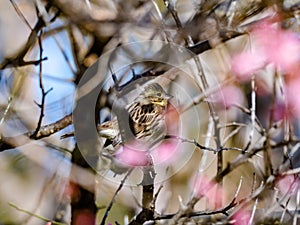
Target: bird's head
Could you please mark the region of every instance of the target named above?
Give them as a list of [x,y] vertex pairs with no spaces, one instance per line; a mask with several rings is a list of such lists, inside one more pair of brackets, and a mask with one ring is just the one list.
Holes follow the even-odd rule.
[[157,83],[152,83],[148,85],[147,85],[144,90],[141,97],[142,97],[142,102],[143,100],[144,104],[154,104],[162,107],[166,107],[169,99],[171,98],[171,96],[167,94],[161,86]]

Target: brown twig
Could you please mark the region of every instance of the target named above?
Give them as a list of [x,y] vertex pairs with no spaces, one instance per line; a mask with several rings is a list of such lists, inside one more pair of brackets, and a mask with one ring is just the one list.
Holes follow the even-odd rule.
[[[180,218],[189,217],[189,218],[198,217],[209,216],[213,215],[222,214],[226,216],[227,216],[229,215],[228,211],[233,208],[236,204],[235,199],[233,199],[230,203],[223,208],[217,210],[213,210],[197,211],[193,212],[188,215],[189,214],[182,214]],[[156,219],[153,220],[159,220],[172,219],[177,213],[173,214],[160,215],[154,218]]]
[[68,114],[70,115],[67,115],[53,123],[45,125],[46,126],[43,126],[42,125],[34,137],[32,132],[27,133],[28,136],[32,137],[37,140],[42,138],[47,137],[59,131],[72,124],[73,120],[72,118],[72,114]]
[[122,180],[117,190],[115,191],[114,195],[111,200],[105,212],[100,224],[103,225],[105,225],[105,222],[112,207],[115,201],[118,194],[121,190],[124,185],[125,182],[130,175],[133,170],[134,169],[130,169]]
[[213,148],[207,147],[203,145],[202,145],[195,140],[191,140],[174,135],[167,135],[166,134],[165,139],[171,139],[179,141],[183,143],[189,143],[194,144],[194,145],[202,150],[210,151],[216,153],[220,152],[221,151],[226,151],[231,150],[242,151],[242,149],[235,147],[224,147],[217,149],[219,148]]
[[143,224],[148,221],[154,220],[154,208],[155,210],[154,203],[155,205],[154,196],[154,182],[156,174],[154,168],[151,156],[149,154],[149,165],[145,166],[143,169],[143,179],[141,184],[142,186],[142,211],[136,216],[137,217],[128,224],[132,225],[136,225]]
[[[48,91],[45,91],[43,82],[42,65],[42,61],[39,66],[39,84],[41,91],[42,97],[41,102],[40,104],[36,103],[40,109],[40,114],[39,118],[35,132],[31,135],[31,138],[34,139],[38,133],[41,127],[43,118],[44,116],[44,112],[46,96],[52,89],[51,87]],[[39,56],[41,61],[43,54],[42,37],[42,29],[38,37],[38,42],[40,51],[40,55]]]
[[[220,134],[220,130],[218,126],[219,122],[219,117],[216,112],[212,103],[208,101],[207,103],[209,110],[211,118],[212,117],[214,124],[215,141],[218,149],[222,149]],[[209,86],[207,80],[203,71],[202,66],[200,60],[198,56],[193,57],[198,71],[198,76],[197,75],[196,78],[200,85],[200,83],[203,85],[203,89],[199,86],[202,91],[204,94],[207,98],[205,90],[209,90]],[[182,25],[180,20],[175,9],[174,3],[167,0],[164,0],[165,4],[175,21],[179,31],[179,33],[182,29]],[[217,173],[221,172],[223,168],[223,153],[224,152],[220,151],[217,154]],[[194,44],[192,39],[189,35],[183,34],[184,39],[188,46],[193,46]],[[198,77],[201,79],[199,80],[198,80]]]
[[[43,58],[41,58],[38,60],[29,61],[25,61],[24,58],[28,51],[33,47],[35,43],[38,38],[38,34],[42,28],[46,25],[42,17],[38,17],[38,21],[37,21],[28,38],[26,43],[23,48],[19,50],[19,52],[15,55],[11,57],[4,59],[4,60],[0,65],[0,70],[5,69],[7,66],[18,67],[29,65],[39,65],[42,61],[47,60],[47,57]],[[20,14],[19,15],[26,21],[25,17]],[[27,21],[26,24],[30,24]],[[16,6],[16,4],[13,5]]]
[[251,81],[251,106],[250,110],[251,122],[251,129],[249,133],[249,139],[247,144],[243,151],[247,151],[252,143],[252,141],[254,134],[255,128],[256,110],[256,93],[255,88],[256,90],[255,83],[255,76],[252,76]]
[[[49,136],[59,131],[72,124],[72,115],[70,114],[66,116],[65,116],[57,121],[55,122],[41,127],[38,132],[33,139],[38,140]],[[29,139],[27,138],[32,137],[33,132],[35,131],[31,131],[17,136],[11,137],[1,137],[1,141],[0,143],[7,144],[8,144],[8,147],[0,149],[3,151],[10,149],[12,147],[17,147],[28,143]],[[52,146],[52,148],[56,148],[58,146]]]

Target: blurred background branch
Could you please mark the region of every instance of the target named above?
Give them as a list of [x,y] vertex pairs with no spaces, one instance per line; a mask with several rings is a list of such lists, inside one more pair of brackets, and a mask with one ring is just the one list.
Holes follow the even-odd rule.
[[[221,224],[298,224],[299,211],[300,105],[298,97],[300,84],[299,69],[300,53],[299,26],[299,0],[282,0],[262,1],[256,0],[170,1],[50,0],[7,0],[0,3],[0,93],[0,175],[3,181],[0,187],[0,223],[7,224],[85,224],[138,224],[145,222],[152,224],[216,223]],[[162,167],[144,171],[144,178],[151,175],[152,185],[144,185],[140,176],[134,171],[125,176],[116,164],[106,169],[106,160],[115,161],[113,157],[100,160],[93,159],[99,171],[90,162],[87,156],[92,150],[79,147],[72,113],[78,100],[77,88],[89,68],[110,52],[107,68],[110,74],[100,74],[106,78],[93,109],[93,119],[85,114],[77,126],[87,127],[84,119],[92,119],[98,125],[113,118],[117,99],[122,100],[122,96],[128,94],[127,103],[134,99],[128,91],[133,86],[138,93],[140,83],[158,82],[171,97],[165,121],[168,132],[163,141],[164,152],[157,155],[151,153],[154,160],[163,158]],[[129,48],[126,44],[142,41],[160,41],[164,43],[175,44],[190,51],[189,57],[180,58],[180,54],[170,54],[170,49]],[[103,145],[107,147],[113,144],[101,139],[99,146],[94,146],[93,157],[99,157]],[[128,59],[140,59],[139,63],[124,67]],[[164,62],[170,59],[183,63],[175,67]],[[157,62],[146,61],[152,53],[158,58]],[[108,178],[101,175],[102,169],[107,170]],[[169,148],[175,145],[179,150],[175,153]],[[177,154],[184,163],[172,156]],[[159,182],[166,173],[171,175]],[[92,93],[87,91],[81,98]],[[126,185],[138,180],[134,185]]]

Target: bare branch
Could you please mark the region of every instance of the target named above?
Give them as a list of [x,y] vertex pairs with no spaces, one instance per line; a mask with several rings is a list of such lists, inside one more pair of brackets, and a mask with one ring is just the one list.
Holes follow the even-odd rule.
[[54,221],[50,219],[48,219],[42,216],[38,215],[35,214],[27,210],[23,209],[12,203],[9,203],[9,205],[17,210],[25,213],[31,216],[33,216],[45,222],[49,222],[50,224],[59,225],[67,225],[64,223],[62,223]]
[[[43,118],[44,116],[44,111],[46,96],[52,89],[50,89],[47,91],[45,91],[43,82],[43,78],[42,71],[43,71],[42,67],[42,63],[40,63],[39,68],[39,84],[41,91],[42,97],[41,102],[42,103],[38,105],[41,111],[40,110],[40,115],[35,132],[31,135],[31,138],[35,138],[41,127]],[[41,29],[39,36],[38,37],[38,41],[40,52],[39,56],[40,60],[42,59],[43,55],[42,39],[42,35],[43,33]]]
[[100,224],[103,225],[105,225],[106,220],[111,209],[115,201],[118,194],[121,190],[125,182],[130,175],[133,170],[134,169],[130,169],[122,180],[117,190],[115,191],[114,195],[111,200],[107,208],[106,209],[106,210]]
[[40,60],[32,61],[24,61],[24,58],[27,53],[35,44],[38,38],[38,34],[42,28],[46,25],[42,17],[39,17],[37,22],[36,23],[29,36],[26,43],[22,49],[20,49],[16,55],[9,58],[4,59],[2,63],[0,63],[0,70],[4,69],[8,66],[19,67],[29,65],[39,65],[42,61],[47,60],[47,57],[38,59]]

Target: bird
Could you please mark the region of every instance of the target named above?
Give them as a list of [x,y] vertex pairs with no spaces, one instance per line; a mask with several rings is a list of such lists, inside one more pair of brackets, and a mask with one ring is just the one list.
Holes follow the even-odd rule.
[[[165,134],[166,130],[164,119],[168,104],[168,100],[172,97],[164,91],[160,84],[156,83],[146,84],[142,90],[140,94],[129,104],[125,108],[128,114],[128,120],[124,120],[128,122],[129,130],[125,130],[125,132],[131,132],[132,136],[136,139],[145,143],[147,142],[149,146],[151,146],[163,138]],[[106,138],[110,141],[116,146],[122,142],[127,142],[130,140],[122,140],[120,129],[120,123],[119,125],[120,118],[114,118],[114,119],[103,123],[98,126],[98,131],[100,136]]]
[[[162,137],[162,135],[165,131],[164,122],[164,117],[167,109],[168,101],[172,96],[166,93],[160,84],[156,83],[152,83],[145,85],[140,94],[129,104],[125,108],[129,116],[128,121],[130,130],[135,138],[140,140],[144,138],[152,139],[153,141]],[[105,138],[114,143],[115,145],[121,142],[119,122],[118,118],[113,118],[113,119],[102,123],[97,126],[98,133],[100,137]],[[70,132],[61,136],[61,140],[62,139],[74,136],[74,132]]]
[[[121,118],[121,124],[119,123],[120,118],[115,118],[98,125],[97,129],[100,137],[107,138],[101,153],[101,166],[105,170],[108,168],[116,174],[121,174],[127,171],[128,167],[118,162],[117,157],[120,153],[123,145],[130,142],[136,143],[134,147],[140,149],[138,150],[150,151],[165,137],[166,133],[165,117],[169,100],[172,96],[166,93],[159,83],[152,83],[144,86],[140,94],[130,103],[125,108],[129,119]],[[130,132],[130,135],[123,135],[130,139],[123,138],[121,132],[122,128],[121,126],[124,121],[128,123],[128,129],[125,129],[125,132]]]
[[[154,82],[148,83],[140,87],[141,91],[129,104],[125,105],[125,110],[128,118],[124,118],[124,114],[120,113],[111,120],[102,123],[97,126],[97,130],[100,137],[104,139],[104,145],[100,154],[101,161],[105,168],[110,167],[116,174],[120,174],[127,170],[127,167],[123,167],[114,162],[121,149],[124,144],[132,144],[132,142],[136,144],[135,148],[140,148],[139,150],[151,151],[165,136],[167,130],[165,122],[165,117],[167,110],[169,100],[172,96],[167,93],[160,84]],[[74,133],[70,133],[62,136],[61,138],[66,138],[74,135]],[[129,129],[124,129],[122,125],[126,127]],[[112,169],[113,166],[116,169]]]

